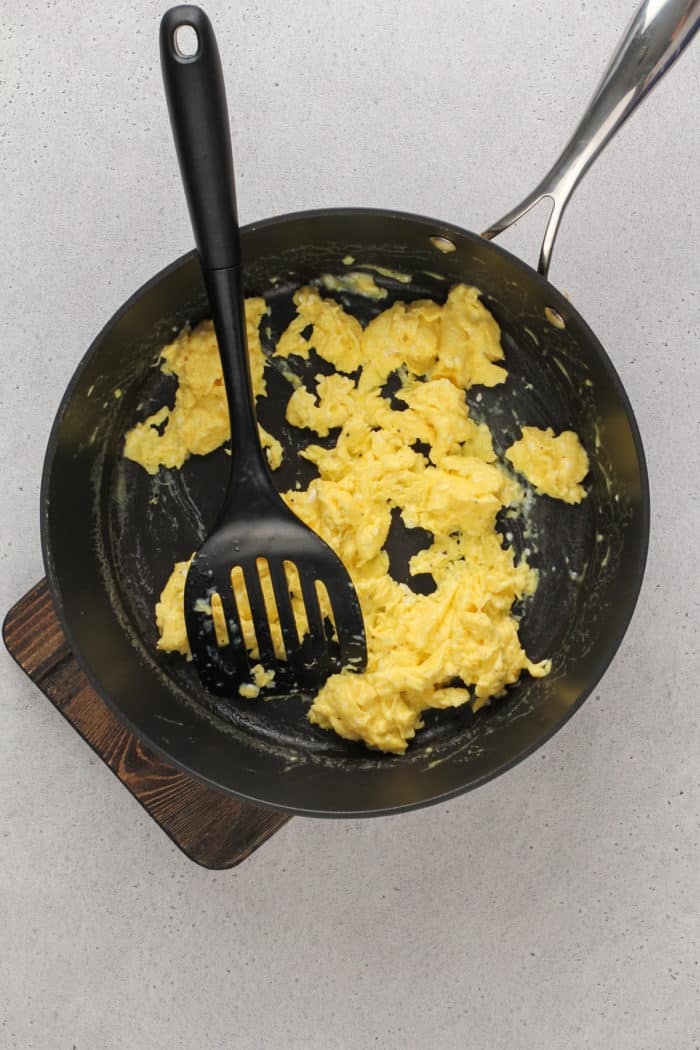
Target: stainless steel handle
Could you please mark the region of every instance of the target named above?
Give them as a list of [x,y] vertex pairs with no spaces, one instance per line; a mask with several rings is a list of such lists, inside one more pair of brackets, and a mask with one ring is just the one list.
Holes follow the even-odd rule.
[[619,128],[679,56],[700,26],[700,0],[645,0],[626,31],[581,121],[556,162],[534,190],[521,203],[483,233],[483,238],[492,239],[515,222],[544,198],[550,198],[552,205],[541,248],[538,269],[542,275],[547,276],[560,220],[573,191],[585,172]]

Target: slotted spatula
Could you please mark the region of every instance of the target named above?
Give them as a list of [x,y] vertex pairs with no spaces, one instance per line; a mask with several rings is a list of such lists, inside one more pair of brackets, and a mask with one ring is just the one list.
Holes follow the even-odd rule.
[[[359,602],[347,570],[331,548],[288,509],[274,487],[259,439],[252,391],[246,338],[238,224],[227,105],[220,59],[213,28],[201,8],[188,5],[171,8],[162,18],[160,34],[161,63],[170,118],[184,187],[217,337],[231,423],[231,472],[225,503],[215,527],[191,562],[185,585],[185,615],[188,638],[195,666],[204,685],[217,694],[232,695],[251,678],[253,664],[275,673],[275,684],[294,682],[301,688],[316,687],[344,665],[361,671],[366,665],[366,640]],[[232,582],[232,569],[241,569],[260,657],[250,658]],[[262,581],[271,582],[286,658],[277,656]],[[298,628],[291,601],[289,565],[296,567],[309,632]],[[319,601],[317,581],[324,585],[332,609],[336,639],[334,643]],[[211,611],[212,595],[219,595],[228,639],[217,634]]]

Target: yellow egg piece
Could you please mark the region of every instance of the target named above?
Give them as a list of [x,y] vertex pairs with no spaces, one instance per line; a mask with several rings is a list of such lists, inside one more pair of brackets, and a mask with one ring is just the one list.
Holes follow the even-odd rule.
[[[179,468],[190,455],[204,455],[221,446],[230,436],[229,417],[217,343],[212,321],[204,321],[193,330],[187,328],[161,352],[161,370],[178,378],[175,404],[172,410],[165,406],[128,432],[125,439],[124,456],[139,464],[151,474],[157,473],[160,467]],[[264,374],[265,361],[259,338],[259,324],[267,309],[264,298],[249,298],[245,303],[247,337],[253,390],[256,398],[266,393]],[[277,440],[260,426],[260,436],[272,470],[281,464],[282,448]]]
[[586,497],[586,491],[581,483],[589,471],[588,457],[577,435],[572,431],[565,431],[556,437],[552,428],[542,429],[525,426],[522,430],[522,437],[506,451],[506,457],[518,472],[528,479],[538,492],[571,504],[579,503]]

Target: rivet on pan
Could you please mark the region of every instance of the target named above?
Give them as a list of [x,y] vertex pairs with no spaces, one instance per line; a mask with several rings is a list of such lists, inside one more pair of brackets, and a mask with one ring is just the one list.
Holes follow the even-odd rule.
[[439,251],[444,254],[447,254],[456,251],[456,246],[453,241],[441,236],[435,236],[430,238],[431,244]]
[[565,329],[566,325],[564,318],[560,314],[559,312],[554,309],[549,307],[545,307],[544,312],[546,320],[554,327],[561,329]]

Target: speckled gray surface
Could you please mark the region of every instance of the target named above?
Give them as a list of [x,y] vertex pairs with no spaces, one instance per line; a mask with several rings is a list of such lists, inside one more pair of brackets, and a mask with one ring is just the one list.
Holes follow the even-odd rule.
[[[652,483],[653,524],[650,560],[640,605],[619,655],[594,696],[541,753],[473,795],[432,810],[359,824],[294,820],[237,871],[214,874],[196,868],[179,853],[5,655],[0,656],[2,719],[0,739],[0,1048],[23,1050],[222,1047],[320,1050],[385,1047],[695,1050],[700,1044],[700,764],[697,531],[700,524],[700,439],[698,109],[699,46],[677,66],[586,177],[564,222],[552,271],[610,351],[632,398],[646,444]],[[287,210],[337,204],[396,206],[479,229],[503,212],[536,181],[577,119],[631,10],[628,0],[515,4],[501,0],[393,0],[340,3],[209,0],[227,69],[243,222]],[[67,5],[23,0],[4,13],[0,97],[0,177],[4,263],[0,286],[2,473],[0,605],[4,611],[39,576],[38,489],[44,445],[61,392],[90,339],[132,290],[191,243],[170,140],[157,60],[158,2]],[[507,243],[534,258],[542,218],[533,216]]]

